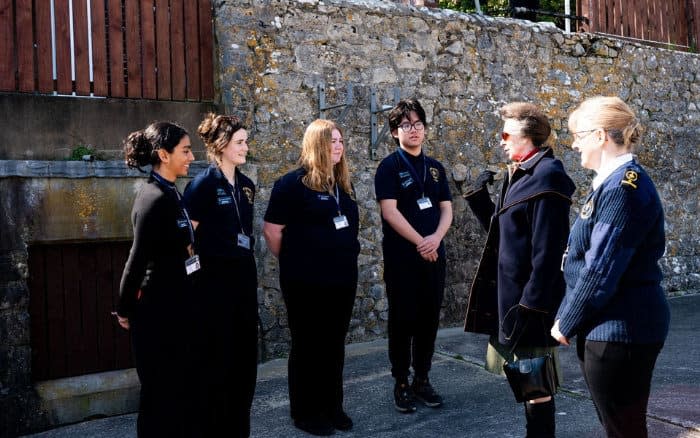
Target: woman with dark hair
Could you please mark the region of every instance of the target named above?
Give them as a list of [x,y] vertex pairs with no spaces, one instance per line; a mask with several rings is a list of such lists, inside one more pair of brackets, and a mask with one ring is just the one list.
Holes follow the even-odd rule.
[[569,345],[569,341],[575,334],[580,365],[600,420],[609,437],[628,437],[643,438],[647,436],[646,412],[654,366],[669,331],[670,311],[662,285],[662,273],[658,262],[665,250],[664,212],[658,193],[652,180],[633,155],[634,146],[640,141],[641,127],[633,111],[619,97],[599,97],[586,99],[570,115],[568,125],[573,137],[572,149],[580,153],[582,167],[596,171],[591,190],[572,229],[562,267],[566,284],[566,292],[550,334],[563,345]]
[[226,429],[228,436],[248,437],[250,433],[250,411],[257,377],[257,274],[254,253],[253,223],[254,183],[238,169],[246,162],[248,133],[237,116],[209,113],[199,125],[198,132],[204,143],[211,165],[196,177],[185,189],[184,200],[195,230],[195,246],[202,263],[197,288],[197,299],[192,303],[194,335],[198,370],[196,374],[201,380],[197,402],[201,436],[215,436]]
[[280,274],[280,285],[287,310],[292,345],[289,357],[288,372],[291,417],[296,427],[314,435],[331,435],[335,429],[348,430],[354,425],[343,409],[343,376],[345,340],[353,307],[358,277],[357,261],[360,248],[358,238],[359,214],[344,152],[343,134],[333,121],[317,119],[309,125],[304,135],[299,168],[288,173],[275,182],[264,220],[263,233],[270,251],[279,258]]
[[[552,149],[545,145],[551,130],[548,119],[536,105],[525,102],[512,102],[499,109],[503,124],[499,145],[509,162],[497,203],[492,201],[486,184],[493,182],[493,173],[487,170],[482,173],[464,196],[475,216],[488,234],[482,257],[472,284],[468,303],[465,331],[491,334],[487,348],[486,369],[497,374],[503,374],[503,364],[518,359],[552,354],[557,368],[559,364],[557,344],[547,335],[564,292],[564,284],[560,268],[560,260],[565,247],[569,229],[569,212],[575,185],[566,173],[561,161],[555,158]],[[551,395],[524,401],[527,438],[555,437],[555,401]]]
[[194,159],[188,134],[182,127],[168,122],[158,122],[130,134],[123,143],[127,166],[141,170],[147,166],[151,167],[150,176],[137,195],[132,209],[133,243],[121,279],[117,318],[123,328],[130,330],[136,367],[141,385],[137,432],[139,437],[189,437],[192,430],[189,423],[189,364],[191,360],[189,336],[189,306],[193,299],[192,278],[199,269],[199,261],[193,250],[194,232],[175,182],[178,177],[187,175],[189,165]]

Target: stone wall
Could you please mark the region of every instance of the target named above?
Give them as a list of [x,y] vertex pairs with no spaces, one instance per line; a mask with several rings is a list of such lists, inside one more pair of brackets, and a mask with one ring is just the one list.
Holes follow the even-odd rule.
[[[360,283],[348,340],[359,341],[382,336],[386,333],[387,306],[382,278],[380,217],[373,191],[373,175],[379,160],[395,148],[386,136],[371,155],[371,98],[374,92],[378,107],[394,103],[394,86],[399,88],[401,97],[417,97],[426,109],[429,126],[426,148],[459,180],[474,178],[483,168],[503,169],[497,145],[501,123],[496,110],[507,101],[524,100],[539,103],[550,117],[554,130],[552,144],[578,186],[572,217],[579,212],[581,194],[587,191],[593,174],[580,168],[578,155],[569,148],[572,139],[566,128],[566,116],[580,100],[595,95],[618,95],[634,107],[647,131],[638,157],[654,177],[666,208],[668,240],[663,266],[668,294],[696,292],[700,284],[700,240],[696,232],[699,157],[695,141],[700,133],[700,56],[653,48],[587,34],[568,35],[550,26],[508,19],[498,19],[371,0],[341,1],[239,1],[223,3],[215,13],[223,100],[227,110],[245,117],[251,129],[251,154],[259,170],[258,227],[274,180],[295,165],[305,126],[319,115],[319,85],[324,86],[326,106],[344,104],[352,86],[352,105],[324,111],[324,117],[339,119],[344,131],[361,213]],[[467,292],[485,236],[459,196],[460,181],[452,181],[455,221],[446,239],[449,262],[447,294],[442,315],[442,326],[461,325]],[[286,351],[286,320],[277,280],[277,263],[261,242],[258,247],[265,354],[270,357]],[[379,114],[378,130],[385,124],[385,114]]]

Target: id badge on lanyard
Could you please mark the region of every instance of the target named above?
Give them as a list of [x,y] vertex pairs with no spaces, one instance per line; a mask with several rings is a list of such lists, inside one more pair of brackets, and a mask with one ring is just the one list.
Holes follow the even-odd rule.
[[432,204],[430,198],[424,196],[417,200],[417,204],[418,204],[420,210],[424,210],[432,207]]
[[250,237],[242,233],[238,233],[237,236],[237,245],[242,248],[247,249],[249,250],[251,245],[250,246],[251,242]]
[[187,275],[190,275],[197,271],[201,269],[201,266],[199,256],[195,254],[186,260],[185,263],[186,271]]
[[185,262],[185,266],[187,275],[191,275],[201,269],[200,259],[198,255],[194,253],[193,245],[191,244],[187,246],[187,250],[190,256]]
[[335,188],[335,195],[334,199],[336,202],[338,210],[338,216],[333,218],[333,222],[336,230],[340,230],[349,226],[348,220],[346,216],[342,214],[340,207],[340,196],[338,186],[336,183]]
[[345,228],[349,226],[349,223],[346,216],[344,215],[340,215],[338,216],[333,218],[333,220],[336,230],[339,230]]

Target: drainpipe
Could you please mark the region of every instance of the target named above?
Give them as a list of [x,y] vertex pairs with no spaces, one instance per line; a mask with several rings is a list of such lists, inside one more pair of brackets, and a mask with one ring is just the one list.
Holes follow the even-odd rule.
[[[565,18],[565,32],[568,36],[569,35],[571,31],[571,27],[570,18]],[[570,4],[570,0],[565,0],[564,4],[565,8],[565,15],[569,16],[571,13]]]

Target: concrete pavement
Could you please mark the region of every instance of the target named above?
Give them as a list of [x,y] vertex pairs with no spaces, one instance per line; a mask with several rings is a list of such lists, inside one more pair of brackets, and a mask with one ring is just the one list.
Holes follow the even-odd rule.
[[[336,436],[345,438],[366,437],[524,437],[523,405],[515,403],[505,378],[493,375],[483,369],[486,336],[465,333],[458,327],[439,331],[431,379],[432,383],[445,399],[444,407],[433,409],[420,406],[415,414],[400,414],[394,410],[392,394],[393,381],[390,375],[385,340],[348,345],[346,350],[345,383],[345,408],[356,424],[350,432],[336,432]],[[672,316],[671,331],[656,365],[648,413],[650,437],[700,438],[700,346],[695,337],[700,331],[700,294],[670,299]],[[294,428],[288,414],[289,410],[286,375],[286,360],[281,359],[260,364],[252,417],[252,437],[308,437],[308,435]],[[557,437],[604,437],[579,369],[574,348],[561,348],[565,383],[557,398]],[[135,438],[135,413],[84,422],[26,436],[36,438],[84,437],[89,438]]]

